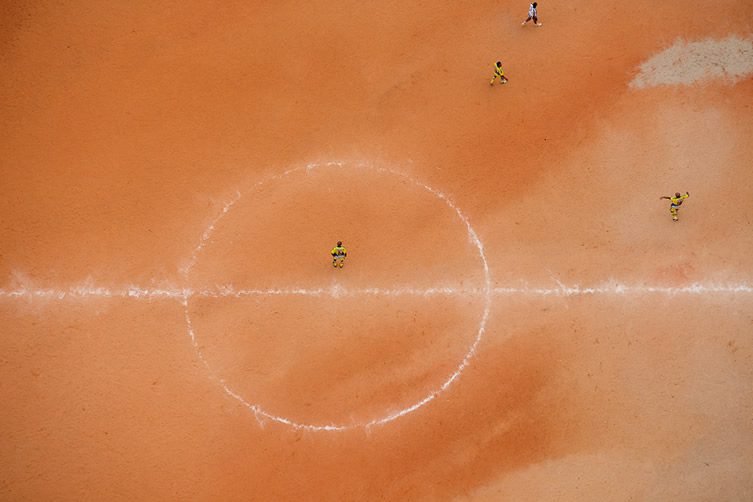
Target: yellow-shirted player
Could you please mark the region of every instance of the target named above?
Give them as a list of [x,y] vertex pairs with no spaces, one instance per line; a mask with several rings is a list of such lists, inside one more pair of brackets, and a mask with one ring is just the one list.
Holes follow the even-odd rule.
[[493,85],[496,78],[499,77],[501,84],[507,84],[508,80],[504,73],[501,62],[497,61],[494,68],[494,73],[490,81],[490,85]]
[[347,256],[347,250],[342,246],[342,241],[338,241],[336,246],[332,249],[331,254],[333,259],[332,263],[333,267],[338,268],[336,267],[342,268],[344,264],[345,259]]
[[674,222],[678,222],[678,212],[680,207],[685,199],[689,198],[689,191],[684,194],[677,192],[674,197],[668,196],[661,196],[659,200],[666,199],[671,201],[670,209],[670,213]]

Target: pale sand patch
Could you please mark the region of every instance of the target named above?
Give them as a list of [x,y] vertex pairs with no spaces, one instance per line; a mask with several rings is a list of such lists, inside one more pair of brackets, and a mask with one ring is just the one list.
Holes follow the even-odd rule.
[[753,73],[753,40],[731,36],[722,40],[709,39],[695,42],[687,42],[679,40],[671,47],[655,55],[640,65],[640,72],[628,85],[633,88],[644,88],[662,85],[688,85],[710,78],[724,78],[733,83],[745,76]]

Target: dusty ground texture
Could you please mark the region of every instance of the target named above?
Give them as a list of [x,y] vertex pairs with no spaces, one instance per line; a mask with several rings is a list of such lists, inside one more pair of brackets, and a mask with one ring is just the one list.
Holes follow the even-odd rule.
[[[0,399],[0,498],[7,500],[424,500],[752,500],[753,490],[753,292],[606,292],[589,295],[542,294],[531,289],[620,283],[669,288],[753,283],[753,140],[753,81],[748,73],[753,3],[740,1],[636,2],[541,2],[542,27],[522,26],[527,2],[424,3],[386,2],[226,3],[5,3],[0,9],[0,169]],[[383,425],[357,426],[404,410],[441,387],[474,345],[488,292],[491,305],[484,333],[459,377],[432,401]],[[223,291],[224,295],[181,298],[108,296],[95,288],[129,287]],[[347,430],[323,431],[296,428],[257,416],[241,400],[299,424],[343,424]],[[658,196],[691,191],[675,224]],[[341,238],[351,252],[344,270],[332,270],[326,253]],[[454,207],[460,209],[484,246],[491,284],[485,283],[484,262]],[[64,291],[83,284],[89,293],[74,296],[12,296],[12,291]],[[495,60],[503,61],[510,85],[488,86]],[[238,290],[327,291],[321,294],[232,295]],[[343,165],[280,174],[292,168],[335,161]],[[421,295],[431,287],[450,292]],[[449,197],[448,204],[423,183]]]

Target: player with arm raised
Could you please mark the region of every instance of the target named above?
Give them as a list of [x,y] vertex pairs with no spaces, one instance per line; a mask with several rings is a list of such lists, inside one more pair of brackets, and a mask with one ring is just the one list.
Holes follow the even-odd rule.
[[680,207],[685,199],[689,198],[689,191],[684,194],[677,192],[674,197],[668,196],[664,196],[660,197],[660,200],[666,199],[671,201],[670,209],[670,213],[674,222],[678,222],[678,212]]

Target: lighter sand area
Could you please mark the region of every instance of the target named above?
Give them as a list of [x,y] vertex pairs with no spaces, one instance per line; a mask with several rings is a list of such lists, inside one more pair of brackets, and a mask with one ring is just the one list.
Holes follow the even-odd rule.
[[689,85],[715,79],[722,79],[727,83],[732,84],[753,73],[753,40],[734,36],[720,40],[708,39],[700,41],[687,41],[679,40],[670,47],[651,57],[640,65],[640,72],[630,83],[631,87],[639,89],[664,85]]

